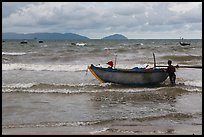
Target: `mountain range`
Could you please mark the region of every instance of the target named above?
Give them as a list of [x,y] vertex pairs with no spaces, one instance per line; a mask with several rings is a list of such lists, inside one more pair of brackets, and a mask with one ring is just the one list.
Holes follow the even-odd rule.
[[[2,39],[47,39],[64,40],[86,40],[91,38],[88,38],[88,37],[73,33],[30,33],[26,34],[14,33],[2,33]],[[109,40],[107,39],[114,40],[114,39],[121,40],[128,39],[128,38],[120,34],[116,34],[108,36],[107,36],[103,38],[100,39],[104,39]]]

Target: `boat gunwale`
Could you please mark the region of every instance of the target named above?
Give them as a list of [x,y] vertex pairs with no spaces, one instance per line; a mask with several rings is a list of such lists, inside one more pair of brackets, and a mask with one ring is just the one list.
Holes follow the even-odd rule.
[[131,69],[121,69],[119,68],[115,69],[109,68],[97,67],[92,64],[91,64],[90,68],[93,69],[95,68],[96,69],[107,72],[112,72],[127,73],[168,73],[164,70],[166,69],[161,68],[157,69],[159,68],[155,69],[152,68],[148,69],[137,70]]

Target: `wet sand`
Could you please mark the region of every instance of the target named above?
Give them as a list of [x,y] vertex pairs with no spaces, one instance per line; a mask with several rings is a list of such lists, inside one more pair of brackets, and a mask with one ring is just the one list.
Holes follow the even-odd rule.
[[[194,135],[202,135],[202,124],[201,93],[193,94],[186,94],[178,96],[176,102],[170,103],[171,106],[165,104],[167,101],[161,102],[144,102],[141,97],[144,93],[138,94],[124,93],[109,93],[104,94],[100,93],[94,93],[89,96],[86,94],[66,95],[50,94],[41,94],[17,93],[15,94],[3,93],[3,117],[2,134],[5,135]],[[151,96],[151,98],[159,99],[155,90],[154,94],[149,94],[145,93],[147,97]],[[168,113],[165,113],[165,108],[168,106],[173,108],[168,108]],[[140,110],[141,115],[136,114]],[[160,95],[161,97],[164,93],[164,90]],[[167,92],[171,95],[172,95],[172,92]],[[156,111],[156,114],[150,111]],[[123,99],[126,101],[124,105]],[[117,104],[115,101],[117,98]],[[146,105],[143,107],[140,105]]]
[[[173,124],[166,124],[166,121],[164,121],[165,124],[158,124],[163,121],[160,120],[160,122],[144,122],[140,123],[130,124],[117,125],[117,124],[105,127],[97,126],[88,126],[68,127],[52,127],[32,128],[10,128],[2,129],[2,135],[202,135],[202,124],[193,125]],[[157,123],[157,125],[155,124],[151,124],[153,123]]]

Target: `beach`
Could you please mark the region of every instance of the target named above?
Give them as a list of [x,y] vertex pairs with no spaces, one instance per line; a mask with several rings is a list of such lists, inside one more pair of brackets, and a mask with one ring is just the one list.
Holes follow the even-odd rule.
[[116,68],[123,68],[144,67],[148,65],[153,68],[153,58],[152,53],[156,54],[156,63],[160,65],[167,65],[168,58],[172,60],[172,64],[187,65],[198,65],[202,66],[202,40],[198,39],[194,39],[190,40],[192,45],[183,47],[179,44],[177,39],[141,39],[137,40],[92,40],[80,41],[88,44],[85,46],[78,46],[70,44],[77,41],[59,40],[49,40],[39,43],[34,40],[30,40],[26,45],[22,45],[19,40],[9,40],[2,43],[2,134],[7,135],[11,134],[15,135],[19,134],[26,135],[98,135],[184,135],[202,135],[202,69],[188,68],[180,68],[176,69],[176,86],[171,86],[169,78],[159,85],[142,87],[132,86],[127,86],[100,82],[88,71],[87,67],[92,64],[108,67],[106,62],[110,60],[114,61],[117,54],[117,61]]

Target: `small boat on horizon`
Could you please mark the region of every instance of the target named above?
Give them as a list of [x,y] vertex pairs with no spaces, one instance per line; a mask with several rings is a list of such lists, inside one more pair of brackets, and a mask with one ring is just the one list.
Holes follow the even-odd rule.
[[183,42],[179,42],[181,46],[191,45],[190,44],[190,43]]
[[71,45],[82,46],[86,46],[88,44],[86,43],[71,43]]
[[181,46],[185,46],[190,45],[190,43],[184,42],[183,39],[183,37],[179,43]]
[[40,40],[37,42],[42,43],[43,43],[43,40]]
[[27,44],[28,43],[27,40],[24,40],[19,43],[21,44]]
[[134,45],[145,45],[142,43],[137,43]]

